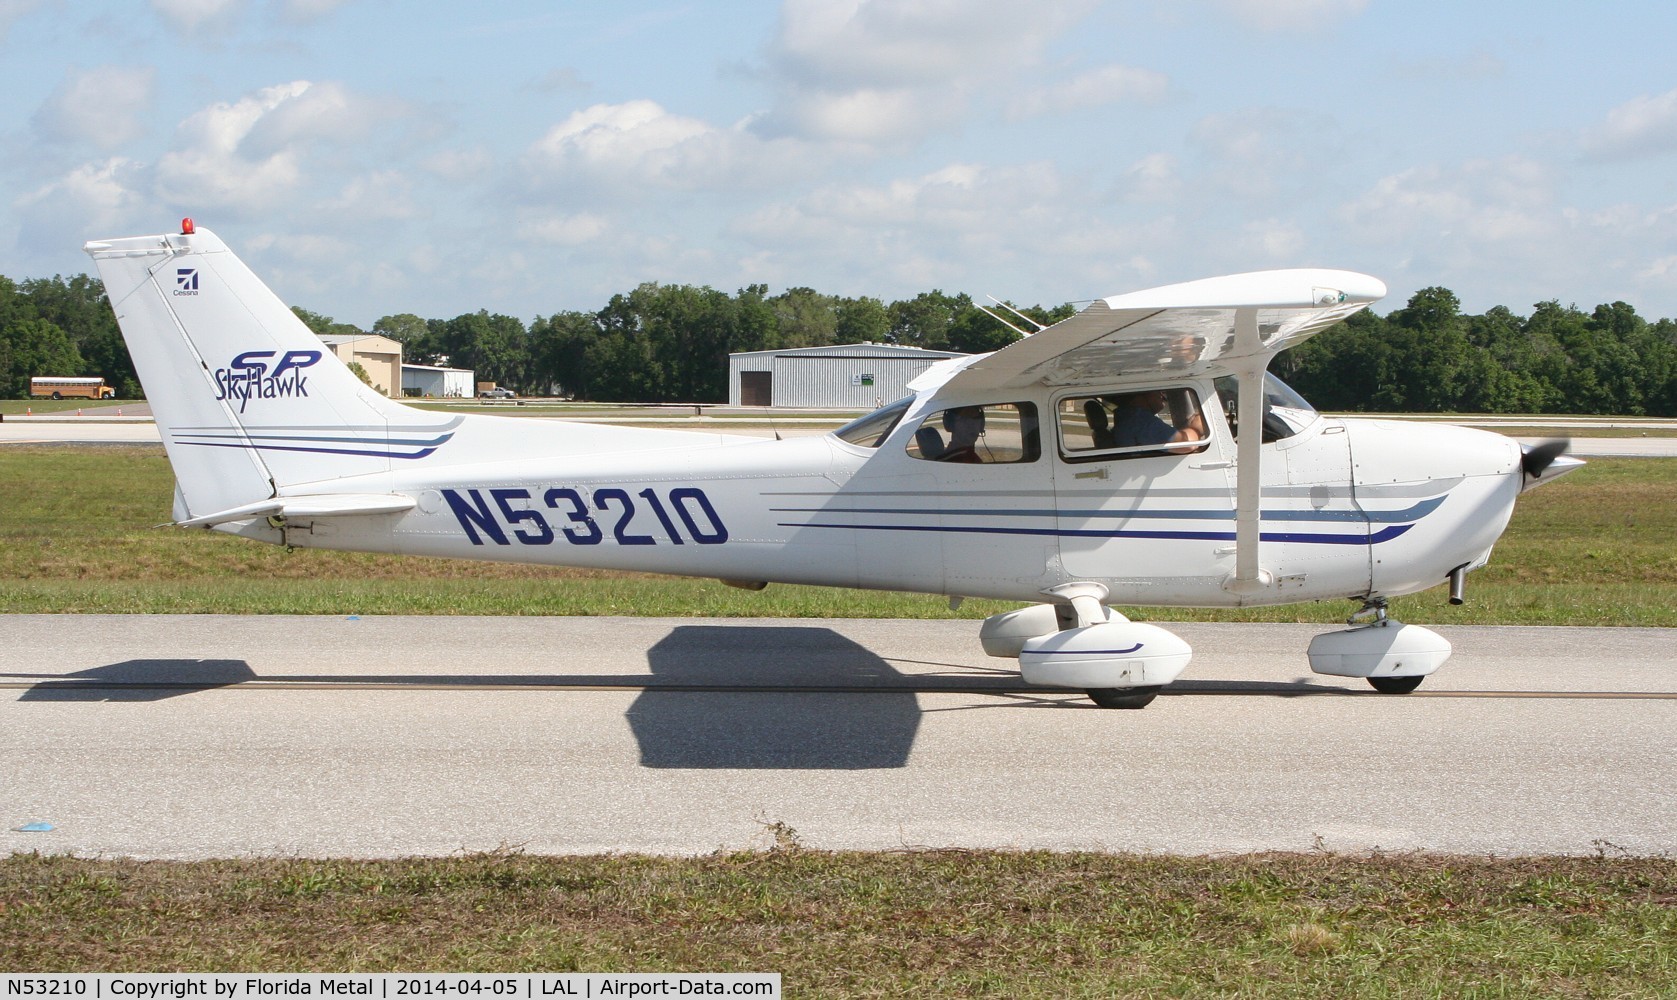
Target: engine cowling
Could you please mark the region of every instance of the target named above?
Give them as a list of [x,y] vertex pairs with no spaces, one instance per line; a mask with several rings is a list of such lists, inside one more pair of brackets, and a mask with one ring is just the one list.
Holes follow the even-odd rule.
[[1026,683],[1086,689],[1118,689],[1162,686],[1176,679],[1191,660],[1191,647],[1179,637],[1156,625],[1126,621],[1113,621],[1036,636],[1023,641],[1019,656],[1022,678]]

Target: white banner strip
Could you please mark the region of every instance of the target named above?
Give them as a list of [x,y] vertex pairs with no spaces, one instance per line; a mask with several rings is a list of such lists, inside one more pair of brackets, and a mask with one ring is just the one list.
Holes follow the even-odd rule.
[[375,1000],[574,1000],[682,997],[750,997],[780,1000],[781,978],[779,973],[668,973],[454,974],[420,973],[336,974],[120,973],[32,974],[0,973],[0,1000],[193,1000],[286,1000],[293,997],[363,997]]

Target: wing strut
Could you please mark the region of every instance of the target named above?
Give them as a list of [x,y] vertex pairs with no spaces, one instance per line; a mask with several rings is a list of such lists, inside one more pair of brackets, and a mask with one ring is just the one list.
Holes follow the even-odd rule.
[[[1238,383],[1237,408],[1239,419],[1236,471],[1236,571],[1225,583],[1225,588],[1236,594],[1259,593],[1273,583],[1273,575],[1262,568],[1260,558],[1262,495],[1261,457],[1264,405],[1263,381],[1272,352],[1252,349],[1235,370]],[[1234,329],[1237,348],[1258,347],[1257,309],[1247,307],[1236,310]]]

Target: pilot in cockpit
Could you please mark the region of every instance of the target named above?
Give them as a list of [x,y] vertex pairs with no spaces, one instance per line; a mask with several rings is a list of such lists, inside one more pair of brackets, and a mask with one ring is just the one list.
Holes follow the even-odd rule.
[[979,406],[967,406],[950,409],[943,414],[944,427],[950,434],[949,445],[936,457],[938,461],[958,463],[980,464],[984,461],[977,449],[978,441],[985,429],[985,417],[983,408]]
[[[1115,447],[1134,447],[1200,441],[1206,437],[1204,418],[1197,408],[1182,405],[1183,413],[1177,414],[1177,401],[1171,400],[1166,390],[1157,389],[1108,397],[1114,408],[1111,436]],[[1168,422],[1161,415],[1169,406],[1173,418]]]

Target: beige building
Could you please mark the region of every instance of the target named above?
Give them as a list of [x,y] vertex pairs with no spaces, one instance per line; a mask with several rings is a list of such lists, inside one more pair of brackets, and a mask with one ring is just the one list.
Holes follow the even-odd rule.
[[357,336],[330,334],[319,337],[343,363],[359,362],[366,371],[374,386],[388,396],[400,395],[402,383],[402,344],[395,340],[372,334]]

